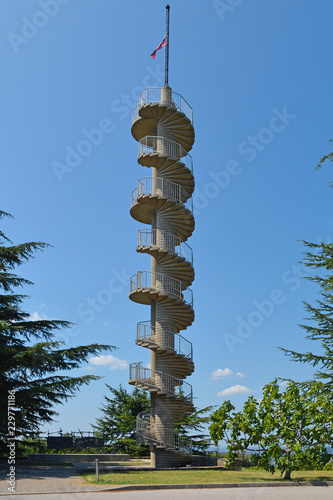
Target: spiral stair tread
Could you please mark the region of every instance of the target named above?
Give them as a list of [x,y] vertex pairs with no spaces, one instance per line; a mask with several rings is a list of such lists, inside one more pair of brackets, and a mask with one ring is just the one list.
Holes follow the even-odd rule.
[[132,123],[132,129],[135,124],[141,119],[153,119],[157,123],[164,123],[169,120],[183,119],[183,123],[186,127],[190,127],[194,134],[194,130],[191,119],[182,111],[176,106],[170,103],[164,102],[147,102],[140,105],[138,109],[138,116],[136,120]]
[[158,211],[160,217],[162,216],[172,228],[176,236],[180,237],[185,242],[193,233],[195,226],[194,216],[190,210],[186,208],[183,204],[159,198],[158,195],[141,195],[138,199],[138,201],[133,204],[130,210],[130,213],[133,218],[139,222],[146,224],[151,224],[153,214]]
[[133,302],[149,305],[151,304],[151,300],[156,300],[158,304],[162,303],[170,307],[171,304],[173,308],[178,308],[182,310],[188,310],[193,311],[192,304],[187,302],[183,299],[179,298],[177,295],[167,291],[163,291],[159,290],[154,286],[141,286],[139,285],[129,293],[130,297]]
[[[160,259],[157,264],[157,272],[164,274],[166,274],[172,278],[181,281],[186,288],[190,287],[194,280],[195,275],[193,266],[189,262],[185,260],[175,259],[171,259],[161,261]],[[175,263],[179,267],[173,267]]]
[[167,368],[168,372],[168,374],[171,374],[176,377],[184,379],[189,376],[194,372],[194,363],[184,357],[179,356],[179,360],[178,358],[179,363],[178,364],[176,363],[177,359],[175,356],[172,361],[166,358],[165,360],[168,364],[168,366],[163,372],[162,368],[161,370],[164,374]]
[[195,183],[194,177],[192,171],[182,162],[166,154],[162,154],[155,152],[153,153],[146,153],[139,155],[138,160],[139,165],[149,168],[156,168],[158,175],[172,182],[182,185],[187,192],[191,195],[193,194]]
[[135,343],[140,346],[155,350],[159,353],[163,353],[166,357],[170,354],[177,360],[178,358],[188,362],[189,363],[194,364],[192,360],[190,359],[189,355],[187,355],[183,353],[179,353],[178,351],[171,347],[166,346],[162,346],[157,342],[155,340],[149,339],[136,339]]
[[148,168],[153,167],[160,171],[169,169],[177,174],[177,176],[182,174],[185,177],[189,176],[192,177],[194,183],[194,177],[192,171],[181,159],[166,153],[154,151],[155,152],[147,152],[139,154],[137,160],[140,165]]
[[194,271],[192,263],[184,256],[170,249],[162,248],[156,244],[152,245],[138,245],[136,250],[140,253],[146,253],[155,257],[160,263],[165,262],[171,261],[175,264],[189,268]]
[[[160,372],[167,375],[172,377],[176,380],[183,380],[188,376],[183,374],[186,373],[190,365],[186,362],[186,358],[174,355],[165,356],[163,353],[158,352],[156,358],[156,366]],[[182,363],[184,363],[184,367],[180,367]],[[193,362],[191,366],[194,366]]]
[[[157,447],[161,449],[165,449],[174,452],[175,447],[167,443],[161,443],[156,437],[152,435],[152,431],[148,429],[145,434],[144,430],[137,431],[138,436],[140,436],[142,440],[142,441],[146,442],[148,438],[156,443],[157,443]],[[189,453],[183,450],[185,449],[181,447],[177,447],[177,452],[181,454],[186,455]],[[172,431],[172,429],[165,429],[168,431]]]
[[141,195],[137,202],[132,205],[130,212],[132,217],[139,222],[146,224],[151,224],[151,220],[152,214],[158,212],[159,217],[162,217],[173,223],[176,234],[174,235],[178,236],[178,233],[183,234],[185,229],[187,235],[190,229],[191,233],[186,239],[193,233],[195,226],[194,218],[192,212],[182,204],[172,201],[159,198],[153,195]]
[[134,138],[139,141],[144,137],[157,135],[157,125],[165,127],[168,133],[169,138],[180,144],[188,152],[191,150],[195,139],[195,135],[193,125],[190,119],[183,112],[176,108],[167,104],[155,103],[150,103],[148,104],[143,104],[138,110],[138,117],[132,124],[131,131]]
[[[176,299],[174,296],[162,294],[155,290],[135,289],[129,295],[130,299],[139,304],[150,305],[152,300],[155,300],[159,306],[166,306],[168,309],[168,315],[175,323],[176,328],[179,330],[184,330],[194,322],[194,311],[192,306],[185,302]],[[170,310],[170,306],[172,306],[172,310]]]
[[[150,209],[150,213],[157,211],[161,211],[165,212],[166,210],[174,215],[179,216],[187,215],[187,217],[194,220],[192,212],[181,202],[162,194],[156,193],[148,193],[146,194],[139,194],[137,197],[136,202],[133,203],[131,210],[132,212],[136,207],[136,210],[140,210],[141,207],[145,205]],[[140,220],[139,220],[139,222],[145,222]]]
[[163,310],[165,309],[167,313],[170,318],[174,323],[178,331],[186,330],[193,322],[195,317],[195,314],[192,306],[187,307],[187,305],[183,306],[183,304],[178,304],[176,303],[172,304],[172,308],[170,308],[170,302],[166,299],[161,299],[158,304],[161,314],[163,314]]
[[[170,177],[168,178],[162,175],[155,178],[150,177],[146,177],[138,180],[144,182],[149,180],[151,183],[155,182],[162,185],[162,187],[156,187],[156,192],[137,192],[137,196],[136,200],[137,202],[144,197],[157,198],[163,201],[173,202],[177,204],[185,204],[191,198],[191,194],[184,188],[180,182],[174,182]],[[150,188],[149,191],[153,191]]]
[[192,413],[194,409],[193,403],[185,398],[178,396],[173,393],[169,391],[160,389],[160,388],[149,383],[145,383],[144,381],[138,381],[137,379],[133,379],[128,381],[129,384],[139,388],[143,390],[149,391],[150,393],[155,394],[160,397],[168,399],[168,407],[177,418],[178,419],[182,418],[187,415]]
[[[166,362],[171,371],[168,374],[178,379],[183,379],[190,375],[194,372],[194,364],[192,360],[184,354],[178,354],[175,350],[161,347],[154,342],[147,342],[139,340],[136,340],[136,345],[150,349],[155,350],[159,358]],[[165,373],[163,366],[158,370]]]
[[186,257],[175,251],[168,249],[162,248],[156,244],[152,245],[137,245],[136,251],[140,253],[146,253],[150,255],[155,257],[160,263],[167,262],[172,260],[173,264],[176,264],[181,267],[188,269],[190,273],[194,273],[194,269],[192,264]]
[[167,275],[172,278],[180,281],[187,289],[193,283],[195,275],[194,268],[191,262],[190,262],[183,256],[171,250],[157,248],[157,245],[153,247],[147,247],[141,246],[136,248],[139,253],[146,253],[156,258],[156,272]]
[[168,362],[170,366],[173,366],[173,372],[176,378],[184,378],[190,375],[194,372],[194,362],[185,355],[178,354],[174,350],[160,347],[154,342],[147,342],[136,340],[136,345],[150,349],[155,350],[159,354],[163,355],[165,358],[169,358]]

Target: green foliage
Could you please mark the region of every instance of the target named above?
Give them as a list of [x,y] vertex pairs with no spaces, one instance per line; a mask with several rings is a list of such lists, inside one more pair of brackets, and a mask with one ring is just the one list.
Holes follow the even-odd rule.
[[289,384],[284,392],[280,392],[277,380],[264,386],[262,399],[259,403],[252,395],[245,403],[242,411],[234,412],[235,408],[228,399],[211,416],[210,434],[216,446],[219,440],[226,440],[228,448],[228,466],[234,466],[236,462],[246,451],[256,453],[255,457],[257,466],[273,473],[278,470],[285,474],[285,478],[290,478],[291,471],[309,468],[323,468],[330,458],[325,447],[333,444],[333,412],[332,408],[333,398],[327,394],[324,384],[317,382],[307,389],[303,389],[293,382]]
[[[317,369],[314,374],[315,379],[323,381],[328,391],[332,392],[333,374],[333,243],[328,244],[322,243],[316,244],[303,241],[309,251],[305,252],[304,265],[314,270],[318,274],[305,278],[319,285],[319,299],[314,306],[304,303],[308,316],[307,320],[312,324],[307,324],[299,325],[305,330],[307,339],[315,341],[317,347],[316,352],[309,351],[305,353],[301,353],[285,349],[281,349],[285,354],[290,356],[292,360],[304,363],[308,363]],[[333,151],[321,158],[317,168],[320,168],[324,162],[328,160],[333,163]],[[309,381],[302,385],[307,386],[313,382]],[[333,144],[332,139],[329,143]]]
[[[27,296],[15,293],[14,289],[32,284],[31,282],[13,273],[13,269],[33,258],[35,252],[49,246],[41,242],[29,242],[14,246],[0,229],[0,300],[0,401],[0,439],[4,439],[8,433],[7,410],[8,391],[15,393],[15,405],[10,409],[15,414],[16,436],[34,434],[41,423],[50,422],[57,414],[52,407],[56,404],[62,403],[74,395],[81,386],[99,378],[91,375],[72,377],[61,374],[61,370],[71,370],[79,367],[88,360],[88,356],[106,350],[113,350],[114,346],[94,344],[68,348],[61,342],[54,340],[55,331],[71,327],[71,322],[56,320],[31,320],[29,313],[23,311],[21,307]],[[0,220],[11,215],[0,211]]]
[[103,417],[97,419],[95,425],[91,425],[97,430],[96,435],[101,437],[111,445],[116,446],[120,453],[128,453],[134,456],[146,455],[148,452],[148,447],[140,444],[135,440],[136,416],[140,413],[150,409],[150,402],[149,397],[145,391],[135,387],[131,394],[120,385],[118,389],[113,388],[106,384],[106,386],[111,393],[112,397],[104,396],[106,403],[99,409],[103,412]]
[[129,438],[131,437],[125,437],[117,440],[114,446],[107,447],[109,453],[113,453],[128,454],[132,457],[137,457],[150,456],[150,451],[148,446],[140,442],[136,441],[135,437]]
[[[48,453],[46,441],[45,439],[30,438],[21,439],[16,441],[16,458],[27,458],[28,454],[39,453]],[[3,456],[6,457],[8,456],[8,451],[3,453]]]
[[309,315],[307,319],[313,322],[313,324],[307,325],[300,325],[306,332],[306,338],[317,342],[320,345],[316,352],[299,353],[285,349],[281,349],[286,354],[290,356],[292,360],[304,363],[308,363],[317,368],[314,377],[323,381],[328,390],[332,390],[333,374],[333,272],[333,244],[326,244],[324,243],[316,244],[304,242],[304,244],[313,251],[305,253],[305,257],[304,264],[308,267],[321,270],[321,275],[306,277],[320,286],[320,297],[315,307],[305,302],[305,309]]
[[[210,415],[202,416],[205,414],[213,410],[214,406],[209,406],[199,410],[198,409],[190,415],[179,421],[175,425],[175,431],[179,433],[182,438],[188,439],[188,442],[192,441],[192,450],[194,454],[206,454],[209,447],[211,443],[208,435],[201,432],[205,430],[205,425],[209,423],[210,419]],[[200,434],[197,434],[198,430]],[[192,433],[196,432],[196,435]]]
[[[333,163],[333,152],[327,154],[322,156],[316,168],[317,169],[321,168],[324,162],[329,161],[332,163]],[[333,140],[329,140],[330,144],[332,144],[333,146]],[[331,184],[331,187],[333,187],[333,184]]]

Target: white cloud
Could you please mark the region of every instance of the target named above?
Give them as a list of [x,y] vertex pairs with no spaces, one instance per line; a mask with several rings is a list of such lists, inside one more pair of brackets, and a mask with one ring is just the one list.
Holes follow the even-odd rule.
[[239,372],[237,372],[236,375],[237,376],[241,378],[245,378],[246,377],[243,373]]
[[280,384],[281,387],[285,387],[288,386],[289,382],[287,381],[282,381]]
[[28,320],[31,321],[38,321],[43,319],[37,312],[33,312],[29,317]]
[[28,321],[37,321],[44,320],[48,320],[51,318],[47,318],[45,314],[44,313],[41,317],[35,310],[28,318]]
[[211,380],[217,380],[222,378],[225,377],[233,375],[233,372],[228,368],[222,369],[220,368],[211,373]]
[[100,355],[90,358],[90,360],[89,360],[91,364],[101,366],[105,366],[110,365],[110,369],[112,370],[119,369],[123,370],[128,368],[128,364],[125,360],[121,360],[118,358],[112,355]]
[[216,395],[221,396],[228,396],[238,394],[245,394],[250,392],[252,391],[248,388],[237,384],[231,387],[221,391]]

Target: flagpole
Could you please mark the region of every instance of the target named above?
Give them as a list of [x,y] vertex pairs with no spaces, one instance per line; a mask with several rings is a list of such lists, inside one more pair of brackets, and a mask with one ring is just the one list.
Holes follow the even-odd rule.
[[167,43],[165,49],[165,85],[167,88],[168,84],[168,80],[169,64],[169,17],[170,7],[168,4],[166,7],[166,31]]

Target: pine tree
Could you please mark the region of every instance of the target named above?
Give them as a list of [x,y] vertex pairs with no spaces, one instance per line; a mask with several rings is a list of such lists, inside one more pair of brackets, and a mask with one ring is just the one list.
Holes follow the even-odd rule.
[[[314,374],[314,378],[323,381],[327,389],[332,391],[333,375],[333,243],[326,243],[322,242],[317,244],[304,241],[303,242],[310,251],[305,252],[304,265],[315,270],[318,274],[314,276],[305,277],[319,286],[319,292],[320,298],[314,307],[308,303],[304,303],[305,309],[309,315],[306,319],[312,322],[311,324],[305,324],[299,325],[305,330],[307,339],[318,341],[320,347],[314,352],[310,351],[305,353],[301,353],[285,349],[281,349],[285,354],[290,356],[292,360],[304,363],[308,363],[317,368]],[[315,169],[319,169],[326,160],[333,162],[333,152],[322,157]],[[332,139],[329,143],[333,143]],[[332,183],[329,187],[333,187]]]
[[190,443],[191,441],[192,450],[194,454],[205,454],[212,443],[208,434],[204,434],[206,424],[210,423],[210,415],[206,416],[202,416],[210,412],[212,412],[215,407],[214,405],[200,409],[196,408],[194,412],[175,423],[175,431],[179,433],[179,436],[186,440]]
[[111,392],[112,397],[104,396],[105,404],[99,409],[103,412],[103,417],[96,419],[96,424],[91,426],[97,431],[97,435],[101,437],[120,452],[138,456],[149,454],[149,447],[136,441],[136,418],[139,413],[148,411],[150,408],[150,400],[148,394],[144,391],[136,387],[130,393],[120,385],[118,389],[113,388],[106,384],[107,389]]
[[[73,377],[61,373],[62,371],[75,369],[88,360],[88,355],[107,350],[115,350],[114,346],[97,344],[66,348],[64,343],[54,339],[55,331],[73,326],[70,322],[58,320],[31,320],[29,313],[23,311],[22,304],[28,297],[24,295],[15,293],[14,289],[34,284],[12,272],[14,269],[33,258],[36,251],[46,248],[48,244],[41,242],[29,242],[12,246],[10,239],[0,230],[0,395],[0,439],[6,438],[8,430],[7,400],[9,395],[13,395],[12,400],[16,404],[10,408],[15,414],[16,436],[33,434],[37,431],[40,424],[51,422],[57,414],[53,407],[68,400],[83,385],[100,378],[92,375]],[[0,210],[0,220],[11,215]]]
[[319,294],[320,298],[314,307],[305,301],[304,305],[305,309],[309,315],[307,319],[313,322],[313,324],[301,324],[300,326],[305,330],[307,339],[319,341],[320,348],[316,348],[316,352],[312,351],[301,353],[285,349],[281,349],[286,354],[290,356],[292,360],[304,363],[308,363],[317,368],[314,374],[314,378],[322,380],[327,387],[332,387],[333,379],[333,272],[333,243],[327,244],[322,242],[318,244],[304,242],[305,245],[313,251],[305,253],[304,265],[322,271],[321,275],[311,276],[306,278],[318,284],[320,288]]

